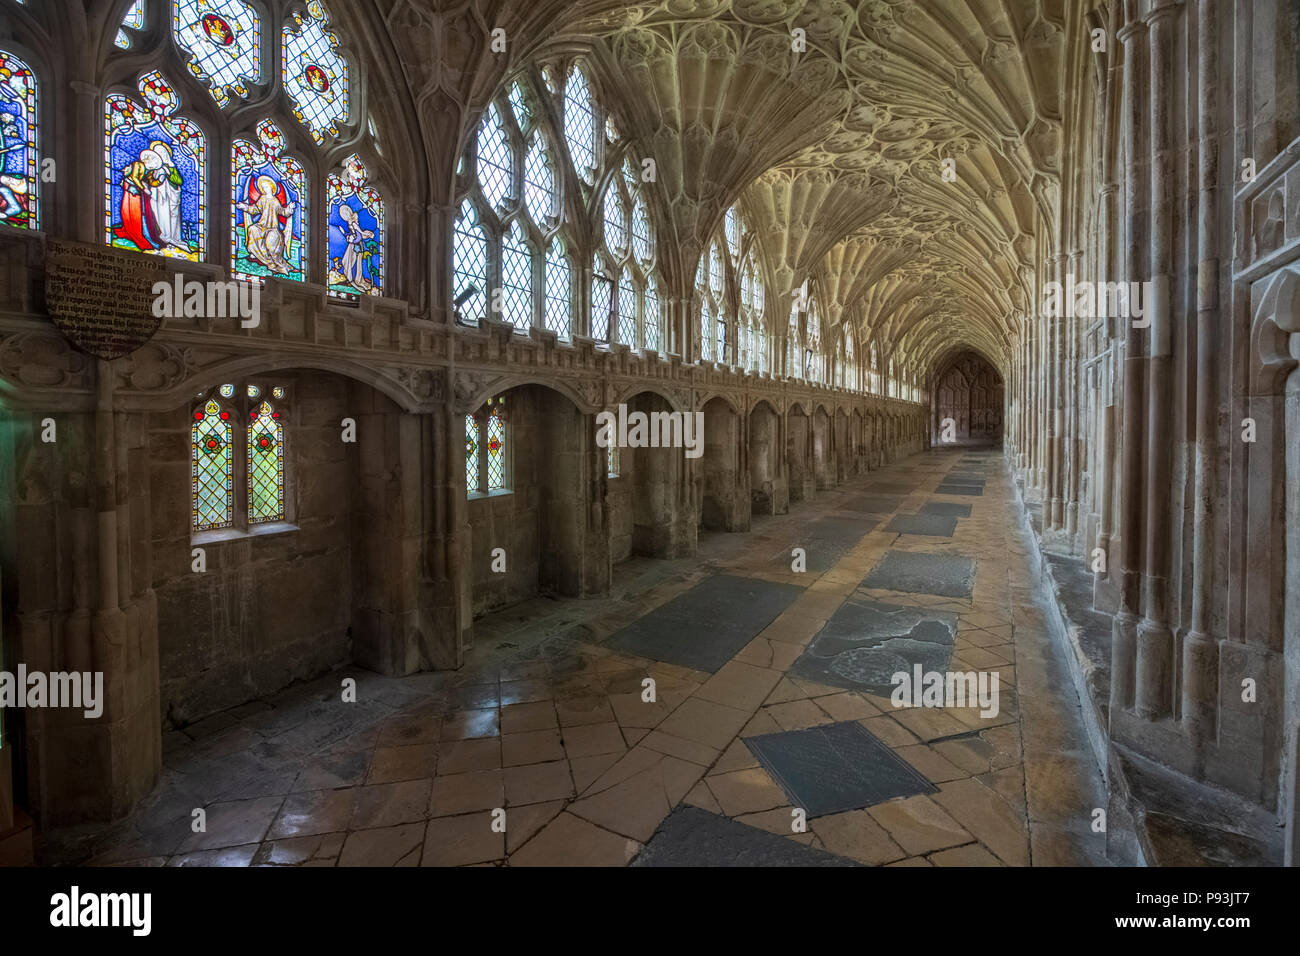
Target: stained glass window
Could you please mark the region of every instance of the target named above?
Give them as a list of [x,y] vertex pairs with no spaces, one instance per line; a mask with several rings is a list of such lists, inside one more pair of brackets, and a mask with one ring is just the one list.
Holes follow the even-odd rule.
[[619,477],[619,447],[612,443],[607,446],[607,473],[609,477]]
[[338,135],[338,124],[348,119],[350,94],[348,62],[338,53],[338,37],[327,28],[329,16],[320,0],[308,0],[305,20],[301,12],[294,12],[292,24],[286,22],[282,32],[282,71],[284,87],[292,102],[294,115],[307,127],[319,145]]
[[485,198],[493,208],[503,209],[505,200],[511,193],[512,181],[512,155],[503,120],[495,104],[491,104],[488,109],[478,139],[478,178]]
[[545,314],[545,324],[547,329],[556,333],[559,338],[566,340],[570,337],[571,270],[562,239],[556,237],[550,244],[545,264],[546,275],[545,280],[546,297]]
[[34,73],[25,63],[7,51],[0,49],[0,151],[0,215],[0,224],[18,228],[39,229],[38,202],[38,91]]
[[230,103],[231,93],[245,99],[249,94],[248,84],[262,83],[261,61],[262,57],[261,21],[255,8],[241,0],[173,0],[173,25],[176,44],[189,54],[187,65],[192,75],[208,84],[214,100],[223,107]]
[[479,443],[479,429],[478,422],[475,416],[468,413],[465,417],[466,452],[466,483],[468,492],[477,492],[479,488],[479,463],[478,459]]
[[122,49],[130,49],[131,43],[131,37],[127,30],[140,31],[144,27],[145,0],[134,0],[124,16],[121,27],[117,32],[115,39],[115,45]]
[[180,100],[175,90],[158,70],[143,75],[138,83],[143,105],[122,94],[110,94],[105,101],[105,157],[106,243],[116,247],[200,262],[206,254],[207,173],[205,137],[197,124],[176,115]]
[[595,137],[595,117],[587,80],[580,67],[576,63],[570,70],[565,84],[564,101],[564,133],[575,170],[584,182],[592,184],[596,170]]
[[502,253],[503,304],[504,308],[502,319],[526,331],[531,325],[533,307],[532,288],[532,253],[520,223],[516,220],[503,238]]
[[248,437],[248,515],[250,524],[284,520],[284,467],[283,444],[284,432],[279,413],[269,402],[263,401],[249,414]]
[[620,278],[618,294],[618,341],[626,344],[632,348],[638,348],[636,324],[637,294],[630,271],[624,267]]
[[487,449],[487,467],[488,491],[502,490],[506,484],[506,426],[502,405],[503,399],[498,399],[490,407],[488,419],[486,451]]
[[237,138],[232,145],[232,211],[231,250],[233,271],[238,278],[262,278],[271,276],[299,280],[306,278],[306,203],[309,194],[304,167],[296,159],[282,155],[284,136],[276,124],[267,118],[256,126],[257,144]]
[[601,267],[598,260],[593,266],[592,291],[591,336],[598,341],[608,341],[610,316],[612,306],[613,284],[612,280],[600,272]]
[[234,493],[232,431],[229,412],[214,400],[208,400],[202,408],[194,411],[191,432],[192,478],[192,525],[194,532],[227,527],[233,523],[233,497]]
[[384,264],[384,204],[380,193],[368,184],[366,167],[357,155],[353,155],[344,161],[341,170],[330,174],[326,179],[328,288],[332,294],[345,297],[364,295],[382,295]]
[[709,279],[711,291],[716,295],[721,295],[724,287],[724,277],[722,259],[718,245],[715,241],[710,247],[709,262]]

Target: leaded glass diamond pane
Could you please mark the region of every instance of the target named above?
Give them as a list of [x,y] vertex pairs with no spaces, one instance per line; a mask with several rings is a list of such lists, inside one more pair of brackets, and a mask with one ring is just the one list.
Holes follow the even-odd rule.
[[564,134],[575,169],[581,179],[589,184],[593,183],[596,164],[594,145],[595,135],[595,121],[587,79],[576,65],[570,71],[565,87],[564,102]]
[[455,223],[453,242],[453,264],[454,298],[458,299],[471,289],[475,290],[463,300],[458,308],[464,320],[474,324],[485,314],[487,255],[486,237],[478,223],[476,212],[470,202],[466,200]]
[[489,106],[478,139],[478,170],[479,182],[485,198],[493,208],[504,208],[504,201],[510,192],[512,183],[512,156],[511,149],[502,120],[495,103]]
[[645,348],[658,351],[660,347],[661,322],[659,300],[657,292],[657,284],[653,275],[648,280],[645,296],[643,328]]
[[474,415],[468,413],[465,417],[466,452],[466,479],[467,491],[476,493],[479,489],[479,469],[478,465],[479,433],[479,427],[478,422]]
[[544,227],[548,218],[553,215],[555,194],[553,175],[540,133],[534,133],[530,140],[525,162],[525,197],[528,213],[534,223]]
[[519,222],[515,221],[503,238],[502,249],[503,311],[502,318],[520,329],[528,329],[532,323],[532,254]]
[[606,247],[613,253],[620,256],[626,249],[626,211],[623,200],[615,182],[611,181],[606,191],[603,203]]
[[233,462],[232,431],[228,413],[214,400],[209,400],[201,410],[195,410],[191,436],[192,475],[192,525],[194,532],[227,527],[233,523]]
[[625,267],[620,278],[618,298],[618,341],[626,344],[633,348],[638,347],[636,332],[636,307],[637,293],[629,270]]
[[283,430],[279,415],[268,402],[263,401],[250,415],[248,430],[248,487],[250,524],[262,522],[284,520],[284,485]]
[[546,301],[545,318],[546,328],[555,333],[562,339],[567,340],[570,336],[571,269],[561,241],[557,238],[552,243],[549,249],[545,265],[546,273]]
[[523,87],[519,82],[515,82],[510,89],[508,98],[518,126],[521,131],[526,131],[531,121],[531,113],[527,103]]
[[701,355],[703,360],[712,361],[715,353],[715,333],[716,327],[713,303],[710,301],[705,303],[702,327]]
[[613,284],[611,280],[598,272],[599,264],[597,263],[593,271],[592,290],[591,337],[598,341],[608,341],[609,333],[609,323],[612,304]]
[[633,209],[632,227],[633,239],[633,250],[638,260],[643,264],[648,264],[653,258],[654,253],[653,240],[648,217],[648,211],[644,200],[639,191],[637,191]]

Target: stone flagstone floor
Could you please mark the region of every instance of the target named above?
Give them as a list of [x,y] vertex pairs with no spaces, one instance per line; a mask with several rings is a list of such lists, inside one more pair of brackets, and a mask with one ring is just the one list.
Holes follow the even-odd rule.
[[[744,835],[765,831],[839,858],[871,865],[1104,865],[1104,835],[1091,832],[1092,808],[1105,806],[1103,785],[1085,741],[1075,694],[1061,652],[1049,641],[1002,457],[995,452],[930,451],[852,479],[777,517],[757,518],[748,534],[701,534],[699,556],[674,562],[635,558],[617,567],[612,597],[594,601],[535,599],[476,622],[476,643],[461,671],[390,679],[352,668],[337,672],[166,735],[163,778],[144,806],[122,824],[64,829],[45,835],[40,862],[160,866],[335,865],[625,865],[637,858],[675,808],[693,807],[719,818],[700,863],[770,859],[768,836],[748,848]],[[976,709],[894,708],[887,698],[792,676],[791,668],[831,616],[850,598],[957,615],[949,669],[998,672],[1001,692],[999,715],[983,719]],[[806,832],[793,832],[790,799],[746,745],[747,738],[856,720],[934,786],[927,792],[809,819]],[[717,573],[796,585],[794,600],[713,674],[614,651],[606,644],[619,629]],[[859,587],[888,551],[974,558],[974,588],[969,599]],[[953,535],[898,533],[889,522],[936,502],[961,503]],[[833,547],[801,573],[790,571],[791,548]],[[983,478],[982,494],[935,494],[950,469],[963,490]],[[830,529],[838,517],[851,532],[832,541],[807,533],[811,521]],[[339,687],[346,676],[357,680],[357,703],[343,703]],[[644,678],[656,681],[656,702],[642,702]],[[193,810],[205,810],[206,832],[192,832]],[[505,809],[505,833],[491,826],[497,808]]]

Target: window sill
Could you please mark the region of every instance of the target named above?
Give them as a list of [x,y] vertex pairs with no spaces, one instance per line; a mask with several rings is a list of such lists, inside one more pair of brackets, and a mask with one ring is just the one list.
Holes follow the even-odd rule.
[[261,537],[287,533],[299,530],[298,526],[289,522],[281,521],[255,525],[246,530],[237,528],[227,528],[205,531],[191,536],[191,545],[202,545],[222,543],[256,537]]
[[490,492],[467,492],[467,499],[473,501],[508,496],[513,494],[513,489],[498,489]]

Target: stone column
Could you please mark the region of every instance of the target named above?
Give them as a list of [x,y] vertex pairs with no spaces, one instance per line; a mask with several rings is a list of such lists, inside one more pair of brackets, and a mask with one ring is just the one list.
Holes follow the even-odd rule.
[[[1118,608],[1113,620],[1111,694],[1111,709],[1131,709],[1135,698],[1137,632],[1142,551],[1142,481],[1144,461],[1144,375],[1145,335],[1130,322],[1125,326],[1124,398],[1123,407],[1119,521],[1120,555]],[[1140,278],[1145,269],[1142,253],[1146,240],[1146,187],[1142,180],[1146,120],[1146,25],[1134,18],[1136,0],[1126,0],[1125,23],[1117,35],[1123,46],[1122,135],[1126,144],[1124,258],[1124,282]]]
[[[1047,480],[1044,491],[1043,532],[1060,530],[1062,523],[1062,498],[1061,494],[1063,467],[1062,457],[1063,451],[1062,426],[1064,418],[1062,376],[1064,359],[1063,338],[1066,313],[1072,306],[1067,288],[1057,315],[1046,317],[1048,341],[1045,371],[1047,400],[1046,415],[1047,454],[1046,458]],[[1049,257],[1048,275],[1064,289],[1067,277],[1064,272],[1065,255],[1058,253]]]
[[1146,475],[1146,559],[1143,582],[1143,620],[1138,630],[1136,712],[1149,720],[1167,716],[1173,711],[1173,638],[1168,621],[1172,468],[1170,428],[1173,420],[1172,374],[1173,370],[1170,288],[1173,269],[1174,152],[1172,107],[1174,96],[1173,56],[1178,9],[1172,1],[1160,5],[1147,17],[1150,66],[1150,254],[1151,300],[1147,304],[1149,353],[1147,440],[1149,460]]
[[1191,626],[1182,646],[1181,717],[1198,750],[1203,750],[1213,730],[1217,692],[1218,646],[1210,634],[1208,620],[1215,561],[1214,536],[1215,469],[1218,451],[1217,440],[1218,389],[1216,375],[1220,354],[1217,332],[1220,311],[1219,292],[1218,182],[1219,178],[1217,92],[1219,84],[1217,58],[1219,36],[1216,12],[1217,0],[1199,0],[1197,30],[1197,116],[1199,127],[1198,162],[1199,194],[1196,355],[1195,508],[1193,523],[1193,553]]
[[[1064,500],[1063,526],[1073,553],[1077,545],[1080,475],[1082,463],[1081,451],[1084,445],[1080,431],[1079,401],[1081,392],[1078,386],[1080,361],[1079,347],[1080,329],[1083,324],[1078,316],[1072,316],[1066,321],[1065,375],[1065,421],[1064,425],[1065,467],[1062,496]],[[1075,249],[1069,255],[1068,272],[1077,276],[1083,268],[1083,250]]]

